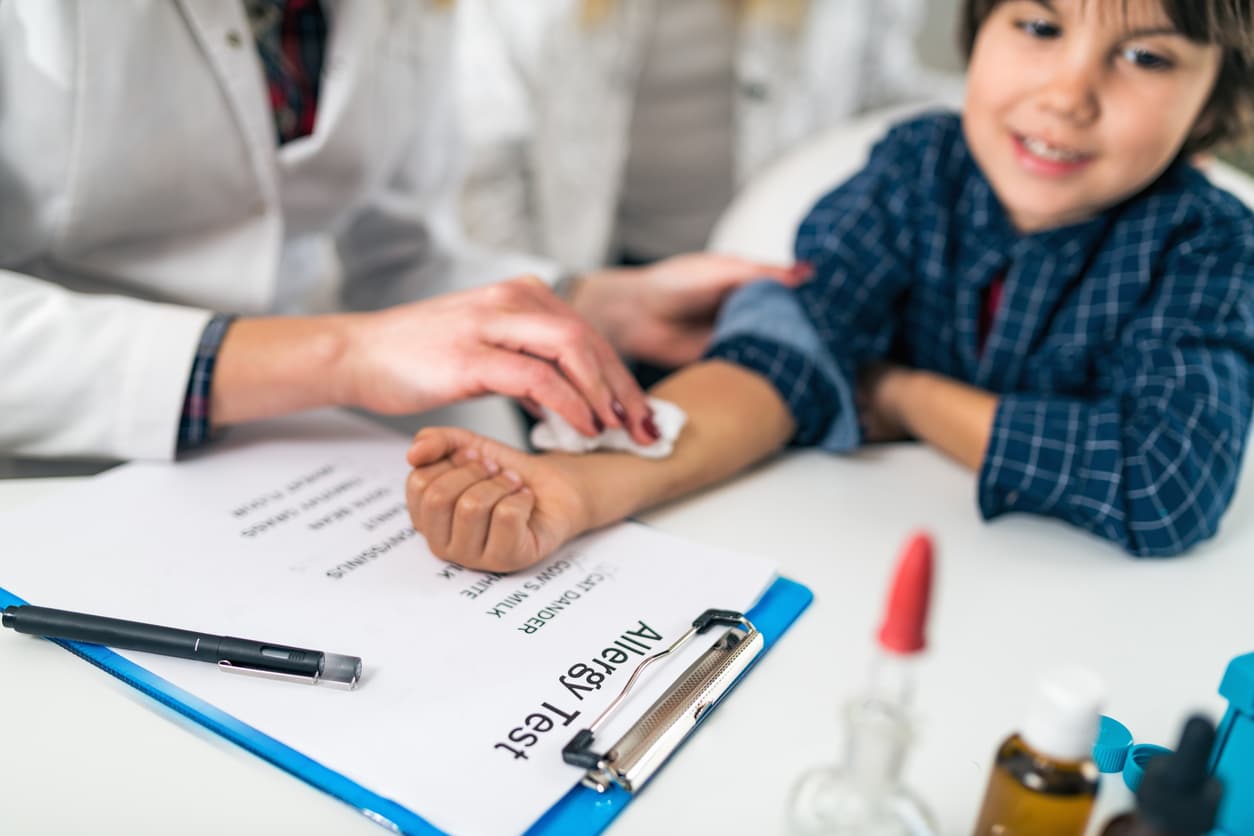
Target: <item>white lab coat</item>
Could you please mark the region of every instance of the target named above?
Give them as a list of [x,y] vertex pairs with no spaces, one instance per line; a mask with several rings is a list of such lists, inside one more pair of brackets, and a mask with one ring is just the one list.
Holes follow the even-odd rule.
[[[478,241],[546,255],[572,271],[601,267],[608,258],[630,130],[634,92],[651,19],[658,3],[679,0],[618,0],[609,18],[589,27],[580,20],[581,0],[460,0],[458,89],[468,156],[462,211],[467,232]],[[918,61],[914,43],[926,14],[923,0],[812,0],[805,18],[794,31],[748,16],[741,23],[737,44],[734,158],[738,185],[797,142],[858,112],[915,99],[956,100],[961,89],[959,79],[926,70]]]
[[454,206],[458,176],[450,94],[451,18],[426,0],[358,0],[328,4],[332,22],[315,134],[279,148],[255,45],[239,2],[212,0],[0,0],[0,451],[21,455],[167,459],[173,456],[181,407],[198,337],[212,310],[248,314],[305,312],[333,276],[342,276],[342,304],[365,309],[530,270],[547,270],[543,262],[496,258],[462,247]]

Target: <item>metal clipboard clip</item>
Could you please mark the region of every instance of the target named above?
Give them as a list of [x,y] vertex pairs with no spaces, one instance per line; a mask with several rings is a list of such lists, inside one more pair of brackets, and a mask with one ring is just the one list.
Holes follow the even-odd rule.
[[[639,791],[693,729],[709,709],[713,707],[764,649],[764,637],[741,613],[727,610],[709,609],[696,618],[689,629],[667,648],[641,660],[622,690],[589,727],[578,732],[562,750],[563,760],[568,764],[586,769],[582,784],[603,793],[615,784],[632,793]],[[677,651],[691,640],[716,624],[731,627],[670,686],[630,729],[603,755],[592,751],[596,731],[623,700],[649,665]]]

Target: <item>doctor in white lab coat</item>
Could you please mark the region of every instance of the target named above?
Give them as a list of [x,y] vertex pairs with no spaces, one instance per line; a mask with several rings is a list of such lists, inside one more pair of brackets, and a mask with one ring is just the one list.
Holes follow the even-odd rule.
[[[450,96],[451,3],[434,0],[322,0],[330,24],[313,134],[279,146],[255,40],[240,0],[0,0],[0,453],[41,457],[74,456],[165,459],[174,456],[196,348],[214,311],[235,314],[216,355],[209,400],[214,427],[327,404],[353,405],[388,413],[416,412],[489,391],[551,405],[584,432],[625,424],[639,441],[650,440],[648,405],[596,325],[625,350],[672,345],[691,319],[747,278],[734,270],[692,276],[683,291],[636,304],[632,284],[589,275],[570,305],[535,278],[488,284],[523,272],[553,278],[551,263],[472,251],[460,237],[453,207],[458,181]],[[332,306],[369,313],[322,313]]]
[[923,0],[461,0],[458,87],[466,118],[467,174],[462,203],[463,221],[472,240],[544,255],[575,271],[618,261],[641,262],[703,247],[710,228],[736,189],[797,143],[861,112],[914,100],[960,101],[961,80],[924,67],[914,47],[927,15]]

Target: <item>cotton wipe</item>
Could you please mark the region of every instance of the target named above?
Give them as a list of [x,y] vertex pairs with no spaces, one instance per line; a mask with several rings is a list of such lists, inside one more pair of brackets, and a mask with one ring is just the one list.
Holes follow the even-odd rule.
[[607,429],[594,437],[583,436],[558,414],[543,406],[543,420],[532,428],[530,439],[536,449],[578,453],[606,450],[629,452],[642,457],[656,459],[668,457],[686,421],[686,413],[674,403],[654,398],[647,398],[648,402],[654,413],[654,420],[660,435],[659,440],[647,445],[641,445],[634,441],[624,429],[616,428]]

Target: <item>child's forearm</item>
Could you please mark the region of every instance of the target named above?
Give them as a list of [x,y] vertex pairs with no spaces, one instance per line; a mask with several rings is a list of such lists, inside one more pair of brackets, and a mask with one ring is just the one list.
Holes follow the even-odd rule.
[[923,371],[909,371],[894,383],[896,390],[890,397],[902,424],[912,435],[932,445],[972,470],[978,471],[982,465],[991,435],[999,399],[989,392],[943,376]]
[[622,454],[595,454],[569,458],[564,464],[577,473],[589,504],[589,529],[624,519],[645,509],[728,478],[781,448],[794,433],[794,422],[783,400],[769,382],[755,373],[729,363],[714,361],[695,364],[669,377],[650,392],[654,396],[674,402],[685,410],[689,419],[670,457],[656,461]]

